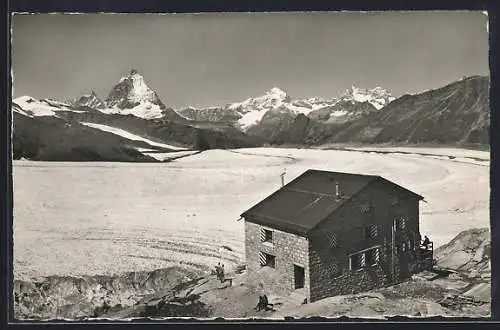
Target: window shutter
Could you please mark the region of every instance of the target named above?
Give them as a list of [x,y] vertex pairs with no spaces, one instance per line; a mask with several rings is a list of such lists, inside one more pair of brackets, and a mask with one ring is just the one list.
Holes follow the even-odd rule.
[[335,233],[330,233],[328,236],[329,243],[329,247],[332,248],[336,248],[338,246],[336,237]]
[[380,255],[379,248],[374,248],[365,252],[367,264],[367,266],[372,266],[378,264],[380,260]]
[[374,252],[374,260],[377,265],[380,261],[380,253],[379,248],[375,248],[377,249],[374,249],[373,254]]
[[399,220],[400,223],[399,226],[401,230],[405,230],[406,226],[406,219],[403,217],[402,216]]
[[266,256],[263,252],[259,252],[259,256],[260,264],[261,266],[265,266],[267,264],[267,260]]
[[265,230],[266,229],[262,228],[260,230],[260,238],[261,242],[264,242],[265,241],[266,233],[265,235]]
[[360,253],[360,260],[359,258],[360,262],[360,266],[363,267],[366,265],[366,257],[365,253]]

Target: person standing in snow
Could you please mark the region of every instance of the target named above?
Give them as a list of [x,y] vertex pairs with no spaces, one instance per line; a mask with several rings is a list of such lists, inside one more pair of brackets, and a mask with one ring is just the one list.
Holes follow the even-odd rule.
[[222,267],[220,269],[220,280],[222,284],[224,281],[224,276],[225,278],[224,271],[224,264],[222,264]]
[[217,280],[220,280],[221,278],[221,266],[220,261],[217,266],[215,266]]

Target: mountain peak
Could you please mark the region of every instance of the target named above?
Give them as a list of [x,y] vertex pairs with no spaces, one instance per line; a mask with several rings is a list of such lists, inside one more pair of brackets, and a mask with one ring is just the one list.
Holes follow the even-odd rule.
[[126,76],[121,78],[111,91],[105,101],[107,108],[102,112],[109,113],[113,113],[125,115],[133,115],[141,118],[148,119],[163,118],[176,121],[185,121],[186,119],[174,110],[165,106],[160,99],[156,92],[147,85],[143,76],[135,69],[131,69]]
[[83,95],[79,98],[72,102],[74,106],[87,107],[95,109],[102,109],[106,106],[104,102],[99,98],[94,90],[92,90],[90,94],[87,94]]
[[113,88],[106,100],[107,105],[110,107],[117,107],[121,109],[132,108],[142,103],[149,103],[158,106],[162,109],[165,107],[154,90],[152,90],[146,83],[144,78],[137,69],[131,69],[127,75],[121,78],[117,84]]
[[136,69],[132,68],[129,72],[120,79],[120,81],[123,81],[128,79],[137,80],[144,80],[144,78],[142,74]]
[[360,88],[353,84],[345,91],[339,99],[344,101],[359,102],[368,102],[375,106],[375,108],[380,109],[389,103],[394,99],[389,91],[383,88],[378,86],[374,88],[370,89]]
[[287,93],[281,89],[277,87],[274,87],[266,91],[266,95],[274,96],[278,97],[282,97],[283,98],[287,96]]

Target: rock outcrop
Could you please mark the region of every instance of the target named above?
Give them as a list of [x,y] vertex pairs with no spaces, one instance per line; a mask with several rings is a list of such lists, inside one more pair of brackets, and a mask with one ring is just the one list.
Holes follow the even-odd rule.
[[179,267],[174,267],[166,269],[161,269],[150,272],[136,272],[114,276],[93,276],[71,277],[53,276],[33,281],[14,280],[14,310],[16,319],[61,319],[92,318],[133,306],[149,296],[161,294],[166,297],[173,297],[173,292],[175,288],[200,276],[200,275]]
[[476,277],[489,278],[491,275],[491,234],[489,228],[474,228],[461,233],[448,243],[435,250],[435,257],[438,266],[455,270],[460,273],[470,278],[478,278]]

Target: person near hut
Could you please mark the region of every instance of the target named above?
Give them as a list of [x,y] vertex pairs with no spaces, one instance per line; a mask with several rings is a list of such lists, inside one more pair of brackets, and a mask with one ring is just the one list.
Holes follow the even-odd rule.
[[259,296],[259,300],[255,309],[258,311],[265,310],[267,311],[268,309],[269,304],[270,306],[267,296],[264,294]]
[[426,236],[424,236],[424,242],[423,240],[422,244],[425,248],[427,250],[429,249],[430,241],[430,239]]
[[219,261],[218,265],[215,266],[215,269],[217,280],[220,280],[221,278],[221,270],[222,268],[220,263]]
[[220,269],[220,276],[219,278],[221,283],[223,283],[225,280],[224,265],[223,263],[222,266]]

